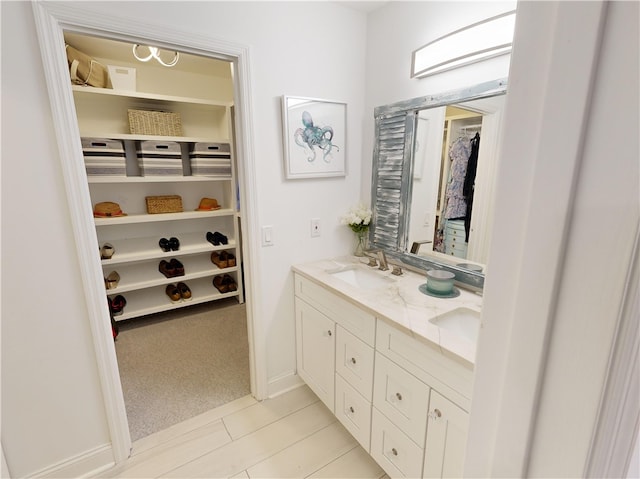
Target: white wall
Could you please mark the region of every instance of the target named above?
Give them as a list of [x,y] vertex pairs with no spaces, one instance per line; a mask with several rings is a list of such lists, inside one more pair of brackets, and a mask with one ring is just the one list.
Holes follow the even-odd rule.
[[[275,246],[259,249],[259,270],[263,275],[255,281],[256,300],[267,343],[266,359],[269,380],[277,390],[277,379],[295,373],[295,344],[291,264],[351,252],[353,235],[339,223],[339,216],[360,200],[362,125],[364,99],[365,14],[332,3],[117,2],[73,2],[74,7],[178,28],[251,46],[253,130],[255,151],[259,224],[274,227]],[[110,443],[100,389],[82,289],[70,221],[35,28],[30,3],[2,3],[2,422],[2,442],[10,471],[16,477],[29,475]],[[287,181],[283,180],[280,99],[283,94],[340,100],[348,103],[348,174],[345,178]],[[309,222],[313,216],[321,219],[322,237],[311,239]]]
[[482,1],[461,2],[453,1],[430,1],[418,2],[396,1],[390,2],[384,7],[369,14],[367,30],[366,81],[366,112],[364,127],[362,186],[365,193],[370,191],[372,156],[374,140],[374,126],[373,111],[374,107],[421,96],[449,91],[509,76],[509,55],[502,56],[477,64],[421,79],[410,79],[411,53],[418,48],[446,34],[494,15],[515,9],[516,0],[488,2]]

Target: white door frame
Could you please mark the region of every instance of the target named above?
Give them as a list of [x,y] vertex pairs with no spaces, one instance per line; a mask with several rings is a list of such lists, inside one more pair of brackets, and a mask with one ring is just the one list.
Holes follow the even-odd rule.
[[136,43],[148,43],[176,50],[232,61],[236,68],[234,75],[234,103],[236,107],[235,124],[237,142],[238,174],[243,212],[241,216],[245,264],[247,316],[250,358],[251,392],[258,399],[266,398],[267,382],[264,337],[256,312],[260,310],[256,302],[252,279],[259,278],[257,245],[246,238],[257,238],[257,207],[252,126],[250,75],[250,51],[248,46],[202,36],[174,28],[84,11],[77,5],[64,5],[38,1],[33,3],[33,8],[49,95],[74,236],[76,243],[96,358],[115,462],[124,461],[130,454],[131,440],[103,286],[103,273],[96,251],[97,235],[95,230],[72,92],[70,87],[63,35],[65,30]]

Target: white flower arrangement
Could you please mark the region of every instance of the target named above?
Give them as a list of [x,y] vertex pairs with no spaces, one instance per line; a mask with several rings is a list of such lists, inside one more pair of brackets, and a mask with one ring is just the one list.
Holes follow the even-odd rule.
[[371,210],[362,204],[359,205],[350,209],[346,214],[342,216],[341,221],[342,224],[347,225],[356,233],[365,232],[368,230],[372,214]]

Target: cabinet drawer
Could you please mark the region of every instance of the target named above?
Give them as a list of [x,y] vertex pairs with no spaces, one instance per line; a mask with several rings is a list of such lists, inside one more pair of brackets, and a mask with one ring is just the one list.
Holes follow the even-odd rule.
[[363,397],[345,380],[337,373],[335,379],[336,384],[335,413],[337,417],[349,432],[351,433],[368,453],[370,448],[371,407],[371,403]]
[[425,439],[429,399],[429,387],[385,357],[378,354],[376,360],[373,405],[411,438],[418,446],[423,447]]
[[332,293],[323,287],[303,277],[298,274],[294,274],[295,288],[295,295],[303,299],[369,345],[373,347],[375,340],[375,316],[365,311],[350,303],[346,300]]
[[376,341],[376,350],[380,352],[436,390],[452,400],[465,410],[469,410],[471,400],[473,372],[472,367],[457,361],[453,358],[445,356],[440,352],[437,346],[410,336],[380,319],[377,326]]
[[336,339],[336,370],[345,379],[363,396],[370,402],[372,399],[374,349],[357,338],[342,327],[337,326]]
[[465,229],[465,225],[463,220],[450,220],[446,222],[446,227],[447,231],[461,231],[464,233]]
[[422,477],[423,449],[419,447],[396,426],[374,407],[372,413],[371,455],[391,478],[400,477],[418,478]]

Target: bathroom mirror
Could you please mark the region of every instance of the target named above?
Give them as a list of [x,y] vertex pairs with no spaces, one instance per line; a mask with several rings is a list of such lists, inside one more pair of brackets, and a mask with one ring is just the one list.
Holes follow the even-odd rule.
[[375,108],[375,139],[372,176],[372,223],[369,240],[372,247],[383,249],[390,257],[422,270],[445,269],[455,273],[457,282],[481,289],[484,283],[493,217],[493,192],[503,108],[507,86],[505,78],[437,95],[421,97]]

